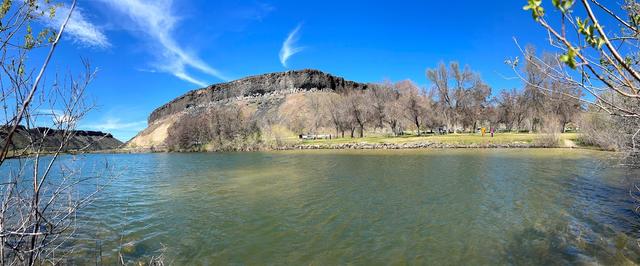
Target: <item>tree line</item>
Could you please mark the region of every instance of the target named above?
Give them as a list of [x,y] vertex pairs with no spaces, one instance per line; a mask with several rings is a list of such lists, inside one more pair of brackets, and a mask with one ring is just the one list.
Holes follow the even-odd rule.
[[[333,94],[309,94],[309,104],[314,122],[305,131],[317,134],[322,125],[332,127],[336,136],[344,137],[346,131],[350,137],[363,137],[367,129],[388,131],[397,136],[409,130],[419,135],[426,133],[452,133],[473,132],[479,127],[491,127],[505,131],[518,131],[539,132],[544,130],[564,132],[570,122],[576,122],[583,108],[579,100],[581,92],[578,88],[557,82],[546,76],[544,69],[531,64],[526,64],[524,70],[532,81],[547,89],[542,91],[536,87],[526,85],[521,89],[503,90],[496,95],[492,95],[492,88],[483,81],[478,73],[471,70],[468,66],[462,67],[456,61],[446,65],[442,63],[436,68],[426,70],[426,76],[433,86],[429,88],[422,88],[410,81],[403,81],[395,83],[387,82],[363,91],[349,91]],[[548,59],[554,58],[549,54]],[[325,110],[320,110],[323,105]]]
[[[435,68],[426,70],[426,77],[432,85],[424,88],[409,80],[394,83],[389,81],[369,86],[367,90],[317,91],[305,92],[302,100],[286,102],[280,109],[276,119],[257,118],[243,107],[236,104],[228,104],[189,114],[178,121],[169,130],[168,146],[188,149],[212,143],[221,148],[225,143],[258,139],[264,129],[273,124],[281,124],[296,135],[308,134],[313,135],[330,134],[334,137],[362,137],[372,132],[396,136],[409,133],[418,135],[475,132],[480,126],[502,131],[553,132],[564,132],[570,122],[575,122],[584,108],[578,99],[582,96],[579,88],[558,82],[547,75],[545,68],[531,62],[524,65],[523,70],[528,79],[523,88],[503,90],[493,96],[490,86],[483,81],[480,75],[468,66],[461,67],[456,61],[448,64],[441,63]],[[545,64],[560,64],[553,55],[547,54]],[[527,48],[528,53],[535,53],[535,48]]]

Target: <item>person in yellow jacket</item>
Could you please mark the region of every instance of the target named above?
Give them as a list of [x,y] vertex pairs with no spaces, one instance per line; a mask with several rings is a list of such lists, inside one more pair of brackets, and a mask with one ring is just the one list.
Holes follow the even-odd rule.
[[486,128],[484,127],[482,127],[481,130],[482,137],[484,137],[486,132]]

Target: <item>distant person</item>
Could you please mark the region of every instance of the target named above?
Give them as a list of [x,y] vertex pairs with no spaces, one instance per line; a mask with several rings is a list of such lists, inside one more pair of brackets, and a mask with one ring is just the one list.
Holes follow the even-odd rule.
[[493,139],[494,135],[494,129],[492,126],[490,129],[491,136]]
[[484,137],[486,132],[486,128],[482,127],[481,130],[482,137]]

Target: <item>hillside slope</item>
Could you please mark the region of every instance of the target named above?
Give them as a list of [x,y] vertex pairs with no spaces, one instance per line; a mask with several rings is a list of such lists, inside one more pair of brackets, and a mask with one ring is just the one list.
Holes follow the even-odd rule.
[[[16,150],[24,149],[33,141],[38,141],[42,140],[43,146],[43,150],[48,151],[54,151],[58,149],[63,139],[63,132],[58,130],[44,128],[42,127],[28,129],[23,126],[19,126],[12,139],[12,145],[11,149]],[[112,149],[116,149],[122,147],[123,143],[115,138],[110,134],[97,131],[92,131],[76,130],[65,147],[63,147],[63,151],[70,151],[79,150],[92,151]],[[4,143],[8,135],[6,128],[0,128],[0,143]],[[43,132],[47,132],[45,137]]]

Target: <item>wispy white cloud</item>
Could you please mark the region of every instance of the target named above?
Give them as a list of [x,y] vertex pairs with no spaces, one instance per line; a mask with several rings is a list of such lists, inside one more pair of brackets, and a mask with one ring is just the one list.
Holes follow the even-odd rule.
[[292,30],[284,41],[281,49],[279,54],[279,58],[281,63],[284,67],[287,67],[287,62],[289,58],[297,53],[302,51],[305,47],[297,47],[297,42],[299,39],[299,32],[301,28],[302,24],[300,24]]
[[[69,36],[76,42],[86,46],[102,48],[106,48],[110,46],[110,43],[101,29],[89,21],[84,14],[84,10],[77,6],[76,7],[65,29],[64,35]],[[41,19],[48,26],[56,29],[60,27],[70,12],[70,7],[66,5],[55,6],[55,12],[53,17],[45,16]],[[46,9],[52,8],[52,4],[48,4],[41,0],[40,6]]]
[[172,69],[169,69],[175,76],[183,80],[197,85],[201,87],[205,87],[208,85],[204,82],[194,78],[187,74],[184,70],[184,66],[180,66],[180,67]]
[[275,7],[267,3],[256,2],[252,5],[245,7],[229,11],[227,14],[231,17],[230,22],[235,24],[237,30],[244,28],[248,22],[253,21],[261,21],[270,13],[275,10]]
[[209,75],[224,80],[229,79],[218,70],[210,66],[195,55],[189,53],[182,48],[174,38],[173,33],[177,25],[178,19],[172,12],[173,0],[100,0],[117,11],[127,16],[135,25],[135,34],[143,33],[142,39],[148,41],[152,48],[150,50],[157,59],[153,67],[160,71],[168,72],[181,79],[199,86],[206,86],[207,83],[194,77],[187,72],[187,68],[192,68]]
[[67,123],[74,123],[77,121],[73,117],[61,110],[55,109],[37,109],[34,115],[36,119],[36,124],[43,126],[53,126],[48,123],[53,122],[53,125],[61,125]]

